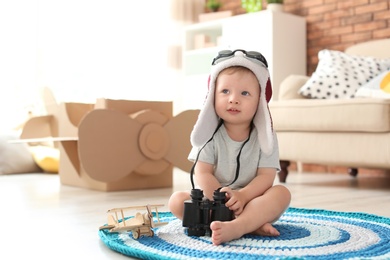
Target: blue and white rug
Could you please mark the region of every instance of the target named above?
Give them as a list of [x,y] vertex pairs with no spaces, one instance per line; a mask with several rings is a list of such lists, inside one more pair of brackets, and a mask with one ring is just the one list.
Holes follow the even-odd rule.
[[133,239],[131,233],[111,233],[107,230],[100,230],[99,235],[102,241],[111,249],[128,256],[145,259],[268,259],[390,259],[390,218],[362,213],[353,213],[290,208],[275,225],[282,235],[275,237],[264,237],[248,235],[241,238],[219,246],[213,246],[209,237],[190,237],[185,234],[180,220],[176,219],[171,213],[165,212],[159,213],[160,221],[167,221],[170,223],[157,229],[155,229],[155,237],[142,237],[138,240]]

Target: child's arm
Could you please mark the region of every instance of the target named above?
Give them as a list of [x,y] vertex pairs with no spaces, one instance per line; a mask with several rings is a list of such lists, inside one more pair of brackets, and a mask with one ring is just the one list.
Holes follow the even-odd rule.
[[196,181],[199,186],[203,191],[206,198],[211,199],[212,201],[214,189],[215,190],[221,187],[221,185],[214,175],[213,173],[214,171],[214,165],[210,164],[204,162],[198,161],[195,167],[195,177]]
[[263,195],[273,184],[276,174],[276,170],[273,168],[257,168],[257,175],[248,185],[243,188],[239,190],[234,191],[229,188],[224,188],[220,191],[226,191],[229,199],[225,205],[235,212],[236,216],[240,214],[247,203],[256,197]]

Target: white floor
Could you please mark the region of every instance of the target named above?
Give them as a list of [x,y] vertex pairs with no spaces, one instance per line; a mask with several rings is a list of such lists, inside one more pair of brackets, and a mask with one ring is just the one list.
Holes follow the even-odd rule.
[[[176,169],[174,176],[174,188],[137,191],[105,192],[89,190],[60,184],[59,175],[47,174],[28,174],[0,176],[1,229],[0,238],[1,245],[0,254],[0,259],[108,259],[130,259],[107,248],[100,240],[98,234],[98,228],[107,222],[106,211],[111,208],[137,205],[154,204],[166,204],[171,193],[175,190],[190,189],[189,175]],[[382,177],[372,177],[365,175],[360,175],[355,179],[346,174],[291,173],[288,178],[286,186],[290,189],[293,195],[291,207],[320,208],[331,210],[365,212],[390,217],[390,176]],[[168,211],[165,206],[161,211]]]

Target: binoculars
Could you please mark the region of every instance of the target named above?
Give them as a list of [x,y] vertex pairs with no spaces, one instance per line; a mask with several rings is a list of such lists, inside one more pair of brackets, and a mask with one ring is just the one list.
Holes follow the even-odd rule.
[[199,189],[191,189],[191,201],[184,201],[184,214],[182,223],[183,227],[186,227],[187,235],[192,236],[205,236],[206,234],[211,236],[210,224],[214,221],[228,221],[232,220],[234,215],[232,211],[225,206],[226,198],[226,192],[220,192],[220,189],[215,190],[213,196],[213,201],[204,198],[203,191]]

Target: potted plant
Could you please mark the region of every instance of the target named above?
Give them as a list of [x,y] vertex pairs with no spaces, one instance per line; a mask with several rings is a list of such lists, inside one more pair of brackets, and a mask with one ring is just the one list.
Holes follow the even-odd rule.
[[262,10],[262,0],[241,0],[241,4],[242,8],[246,10],[246,12],[250,13],[251,12],[256,12]]
[[218,0],[207,0],[205,4],[206,4],[205,7],[212,12],[210,12],[199,14],[199,22],[203,22],[213,20],[220,19],[232,16],[232,10],[220,11],[219,10],[222,5],[222,3]]
[[206,5],[207,8],[213,12],[217,12],[218,10],[221,6],[222,5],[220,1],[216,0],[207,0]]
[[283,0],[267,0],[267,9],[273,11],[283,11]]

